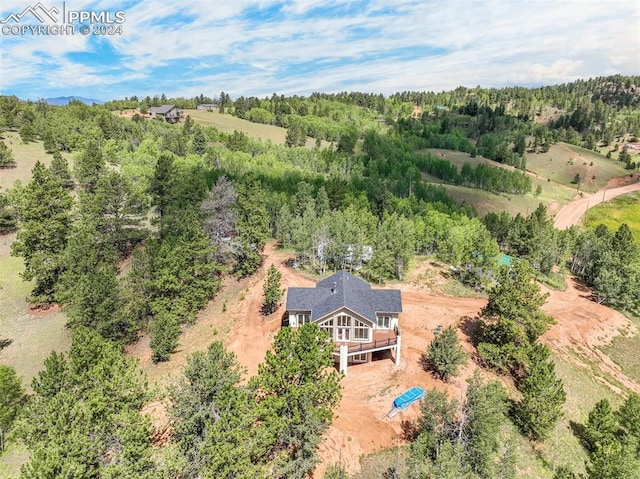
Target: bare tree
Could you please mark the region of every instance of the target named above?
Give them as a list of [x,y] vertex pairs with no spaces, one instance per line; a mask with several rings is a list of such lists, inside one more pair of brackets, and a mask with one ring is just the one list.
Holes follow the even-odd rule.
[[236,227],[237,213],[235,207],[237,200],[237,194],[232,182],[225,176],[221,176],[213,186],[207,198],[202,203],[201,208],[205,216],[204,223],[204,228],[211,241],[217,248],[218,254],[224,256],[230,249],[230,243],[229,239],[234,235]]

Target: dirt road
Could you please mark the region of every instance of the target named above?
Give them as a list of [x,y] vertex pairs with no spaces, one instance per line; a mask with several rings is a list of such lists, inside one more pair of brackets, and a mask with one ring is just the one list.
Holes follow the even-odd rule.
[[566,229],[577,224],[582,220],[583,216],[587,210],[601,203],[612,199],[617,196],[637,191],[640,191],[640,180],[636,182],[620,187],[609,189],[605,188],[590,195],[586,195],[571,202],[563,206],[559,211],[554,220],[554,226],[559,229]]

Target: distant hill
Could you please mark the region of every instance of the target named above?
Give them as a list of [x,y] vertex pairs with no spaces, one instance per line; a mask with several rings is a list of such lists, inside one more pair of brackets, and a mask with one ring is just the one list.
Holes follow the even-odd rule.
[[97,104],[102,104],[105,102],[100,100],[89,98],[82,97],[78,96],[68,96],[66,97],[46,98],[45,101],[47,104],[59,106],[64,106],[68,104],[71,100],[77,100],[88,105]]

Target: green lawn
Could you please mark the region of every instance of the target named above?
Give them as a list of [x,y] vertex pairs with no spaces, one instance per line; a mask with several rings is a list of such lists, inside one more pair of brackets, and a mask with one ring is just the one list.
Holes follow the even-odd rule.
[[577,173],[581,178],[580,190],[587,192],[593,192],[605,186],[606,182],[612,178],[624,176],[629,173],[621,162],[614,159],[608,159],[602,154],[576,146],[564,143],[553,144],[547,153],[526,153],[527,168],[542,177],[573,188],[578,186],[571,183]]
[[597,206],[588,211],[586,225],[589,228],[595,228],[600,224],[604,224],[612,231],[616,231],[624,222],[628,225],[632,232],[637,243],[640,243],[640,193],[636,192],[620,196]]

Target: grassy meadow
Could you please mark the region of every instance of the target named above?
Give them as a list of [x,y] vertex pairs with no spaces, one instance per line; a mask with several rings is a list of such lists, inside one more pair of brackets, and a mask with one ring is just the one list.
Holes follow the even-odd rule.
[[491,211],[507,211],[512,215],[519,213],[526,216],[537,208],[540,203],[548,207],[554,203],[567,203],[570,199],[569,194],[562,196],[546,195],[544,188],[542,193],[539,197],[533,194],[521,195],[515,195],[503,193],[495,194],[481,189],[445,184],[442,185],[450,196],[455,199],[458,204],[469,204],[473,205],[480,216],[482,216]]
[[[220,113],[219,111],[208,111],[193,109],[185,109],[183,112],[184,117],[189,116],[198,123],[205,125],[214,127],[219,130],[228,133],[232,133],[236,131],[242,132],[251,137],[266,139],[271,141],[276,144],[284,144],[286,136],[286,129],[278,126],[255,123],[227,114]],[[307,137],[306,148],[311,148],[315,147],[316,142],[314,138]],[[321,146],[325,147],[329,146],[329,143],[323,140]]]
[[580,191],[593,192],[604,187],[609,179],[624,176],[629,173],[621,162],[614,159],[608,159],[602,154],[573,145],[562,143],[558,143],[551,146],[550,150],[545,153],[526,153],[527,169],[542,177],[575,189],[579,186],[571,183],[577,173],[581,176]]
[[[506,210],[513,215],[520,213],[525,215],[534,210],[541,202],[547,207],[553,203],[563,204],[569,202],[577,193],[575,187],[568,187],[532,174],[532,193],[525,195],[513,195],[504,193],[496,194],[478,189],[446,184],[431,175],[423,174],[423,180],[431,182],[441,184],[458,203],[473,204],[481,216],[490,211],[497,211]],[[475,166],[479,164],[485,164],[514,171],[512,166],[504,165],[480,156],[471,157],[468,153],[441,149],[426,149],[425,151],[450,162],[460,168],[466,163]],[[533,194],[537,189],[539,185],[541,189],[540,195]]]
[[622,224],[626,223],[633,233],[636,243],[640,244],[640,193],[636,192],[620,196],[597,206],[588,211],[586,221],[587,228],[595,228],[600,224],[604,224],[612,231],[616,231]]
[[0,191],[6,191],[16,180],[20,180],[23,184],[29,181],[31,177],[31,171],[38,160],[48,166],[53,156],[45,153],[42,142],[33,142],[26,144],[22,143],[19,134],[13,131],[9,132],[4,132],[2,136],[4,142],[12,152],[17,164],[15,168],[0,169]]
[[[0,352],[0,363],[14,367],[26,386],[42,367],[44,359],[54,350],[66,350],[70,343],[69,331],[65,328],[66,316],[58,311],[30,311],[27,299],[33,285],[23,280],[20,275],[23,270],[23,263],[21,258],[10,256],[10,246],[16,234],[0,235],[0,311],[0,337],[12,339],[13,343]],[[18,180],[25,184],[30,180],[32,168],[38,160],[47,165],[51,162],[51,155],[45,153],[42,142],[22,143],[17,132],[4,132],[4,141],[12,151],[17,164],[16,168],[0,169],[0,185],[3,192]]]
[[[31,311],[27,299],[33,284],[23,280],[20,274],[24,268],[21,258],[10,256],[10,246],[16,234],[0,235],[0,338],[11,339],[12,343],[0,352],[0,363],[13,367],[21,379],[25,387],[29,392],[32,378],[42,369],[44,361],[53,350],[60,351],[68,350],[70,344],[70,334],[66,326],[67,318],[60,310],[40,311]],[[30,180],[32,168],[38,160],[46,165],[50,164],[52,156],[45,153],[42,142],[22,143],[17,132],[3,132],[3,140],[12,151],[18,166],[8,169],[0,169],[0,191],[5,191],[18,180],[24,184]],[[9,449],[0,456],[0,478],[18,477],[21,466],[28,458],[28,453],[22,446],[10,445]],[[66,155],[69,160],[71,155]]]

